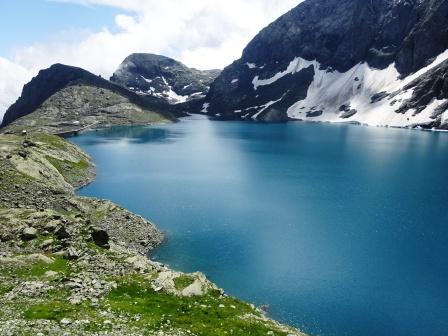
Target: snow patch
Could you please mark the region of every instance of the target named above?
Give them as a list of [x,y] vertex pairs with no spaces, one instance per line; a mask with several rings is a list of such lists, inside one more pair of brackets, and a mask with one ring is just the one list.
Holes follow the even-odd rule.
[[257,68],[256,64],[255,63],[251,63],[247,62],[246,65],[249,69],[252,69]]
[[263,108],[260,110],[255,114],[252,117],[253,120],[256,120],[261,113],[262,113],[271,106],[276,103],[281,101],[284,97],[286,95],[285,93],[282,97],[274,101],[271,101],[265,104],[266,105],[258,106]]
[[163,96],[172,102],[172,103],[177,104],[185,102],[188,100],[189,96],[183,96],[178,94],[173,90],[171,86],[168,86],[169,89],[164,91],[163,94]]
[[210,107],[210,103],[204,103],[202,107],[202,108],[201,112],[204,113],[208,113],[208,108]]
[[448,111],[445,111],[441,116],[441,120],[442,124],[444,124],[448,123]]
[[146,82],[148,83],[152,83],[153,80],[152,79],[148,79],[141,75],[140,77]]
[[[448,49],[436,58],[431,64],[419,71],[401,80],[394,63],[382,70],[370,68],[366,63],[358,64],[346,72],[342,73],[332,70],[322,70],[318,62],[295,58],[285,70],[268,79],[260,80],[256,76],[253,82],[255,89],[262,85],[269,85],[289,73],[293,73],[312,65],[315,73],[313,81],[309,87],[306,98],[293,104],[287,111],[289,117],[297,119],[308,118],[304,115],[310,111],[323,111],[321,116],[313,116],[312,120],[318,121],[341,122],[355,122],[375,126],[412,127],[418,124],[428,123],[434,121],[431,116],[435,109],[445,101],[435,100],[421,112],[417,114],[412,109],[404,114],[395,112],[403,102],[412,97],[413,89],[404,90],[405,86],[429,70],[435,67],[448,58]],[[339,109],[343,104],[354,110],[358,112],[345,120],[340,118],[341,113]],[[372,103],[372,96],[384,91],[386,95],[395,94]]]
[[436,57],[434,61],[427,66],[412,74],[405,78],[402,85],[406,85],[408,84],[422,75],[433,68],[437,66],[448,59],[448,49]]
[[240,79],[233,79],[231,82],[231,84],[237,83],[239,80]]
[[319,64],[315,61],[308,61],[300,57],[296,57],[295,59],[291,61],[287,68],[283,71],[276,74],[273,77],[265,79],[259,79],[259,76],[255,76],[252,82],[255,91],[258,87],[263,86],[270,85],[274,83],[278,80],[289,74],[293,74],[298,72],[312,65],[316,67]]

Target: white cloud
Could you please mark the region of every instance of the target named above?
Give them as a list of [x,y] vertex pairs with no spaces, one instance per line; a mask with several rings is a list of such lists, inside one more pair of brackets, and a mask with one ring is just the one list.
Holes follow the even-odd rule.
[[[29,76],[18,76],[13,83],[4,76],[0,77],[0,92],[3,104],[0,108],[0,117],[3,113],[6,105],[12,103],[17,97],[17,86],[21,86],[41,69],[56,63],[61,63],[79,66],[108,78],[125,57],[134,52],[147,52],[161,54],[178,59],[189,66],[203,69],[224,67],[240,56],[243,48],[257,32],[280,15],[298,4],[302,0],[163,0],[50,0],[89,6],[112,6],[124,11],[115,18],[115,27],[104,28],[100,31],[94,32],[79,31],[55,32],[55,37],[51,42],[37,43],[13,50],[9,69],[13,71],[19,68],[25,71]],[[9,95],[2,95],[3,91],[8,91]],[[8,65],[1,63],[3,68]]]
[[0,75],[1,73],[0,82],[0,119],[2,118],[3,114],[7,109],[20,95],[22,88],[23,84],[31,78],[31,74],[23,67],[19,65],[15,64],[4,58],[0,57]]

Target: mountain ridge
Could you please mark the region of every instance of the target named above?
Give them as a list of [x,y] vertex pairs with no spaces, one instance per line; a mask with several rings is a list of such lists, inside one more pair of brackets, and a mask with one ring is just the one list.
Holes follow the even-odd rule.
[[128,56],[114,73],[110,79],[111,81],[136,93],[142,96],[158,98],[163,100],[170,104],[178,104],[204,98],[208,92],[210,84],[219,74],[221,70],[200,70],[193,68],[189,68],[180,62],[168,57],[160,55],[145,53],[135,53]]
[[[81,68],[60,64],[55,64],[47,69],[42,70],[28,83],[24,86],[21,97],[6,111],[2,124],[2,128],[15,126],[40,127],[40,131],[58,132],[67,130],[71,123],[71,128],[82,128],[90,124],[140,123],[150,122],[153,117],[158,121],[164,120],[175,121],[174,115],[175,111],[169,108],[164,101],[150,97],[142,97],[120,86],[110,82]],[[57,124],[51,130],[47,128],[53,124]],[[120,107],[123,111],[123,115],[120,115]]]
[[[398,87],[403,81],[441,57],[447,57],[444,51],[448,49],[448,2],[444,0],[413,1],[409,0],[381,0],[368,2],[359,0],[306,0],[262,30],[245,48],[241,58],[225,68],[212,85],[203,107],[208,114],[223,119],[244,119],[266,121],[286,121],[292,119],[316,121],[347,121],[379,126],[385,126],[443,128],[448,126],[448,116],[431,118],[432,112],[427,110],[423,119],[421,112],[430,107],[430,102],[412,98],[420,103],[415,110],[401,108],[396,106],[413,96],[411,88]],[[384,96],[391,100],[377,100],[371,104],[365,103],[383,91],[388,91]],[[433,102],[442,95],[433,93]],[[396,100],[397,90],[402,95]],[[351,113],[343,111],[345,106]],[[322,96],[323,104],[317,97]],[[436,104],[446,104],[445,100]],[[377,113],[381,110],[388,113]]]

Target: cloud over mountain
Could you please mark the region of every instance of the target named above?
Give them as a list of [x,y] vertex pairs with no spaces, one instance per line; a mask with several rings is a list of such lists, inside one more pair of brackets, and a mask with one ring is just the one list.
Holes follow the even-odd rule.
[[4,75],[0,79],[0,118],[3,114],[6,106],[12,103],[18,96],[17,87],[22,87],[39,69],[47,67],[54,63],[63,63],[81,67],[106,77],[110,76],[125,57],[134,52],[148,52],[165,55],[179,60],[192,67],[203,69],[224,67],[239,57],[244,46],[262,28],[276,18],[299,3],[299,0],[230,0],[226,1],[194,0],[187,1],[181,0],[160,1],[156,0],[51,0],[56,2],[74,3],[86,6],[111,6],[123,11],[115,19],[115,25],[95,32],[76,29],[64,32],[55,32],[55,37],[51,41],[43,42],[37,41],[32,45],[15,48],[9,60],[3,59],[0,66],[13,72],[17,70],[21,74],[12,79]]

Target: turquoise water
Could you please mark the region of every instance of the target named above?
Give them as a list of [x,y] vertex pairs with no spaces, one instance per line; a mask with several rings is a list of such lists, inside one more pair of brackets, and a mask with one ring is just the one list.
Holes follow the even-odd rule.
[[269,304],[269,315],[316,335],[383,336],[448,336],[448,134],[342,125],[295,123],[270,125],[238,122],[219,122],[193,118],[173,125],[113,128],[85,134],[72,140],[92,155],[97,165],[98,179],[80,194],[110,199],[150,219],[167,234],[167,241],[153,257],[183,271],[201,271],[231,294],[258,304]]

